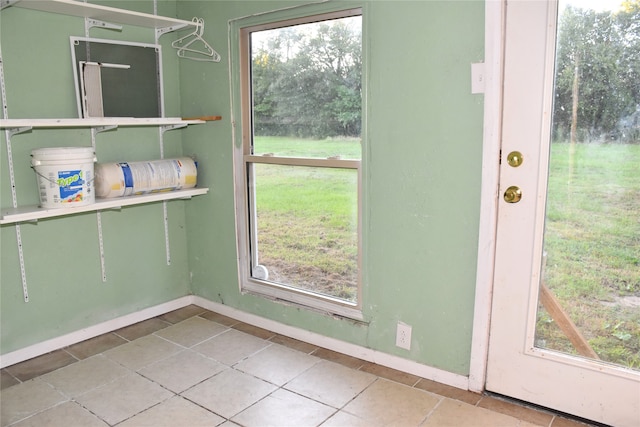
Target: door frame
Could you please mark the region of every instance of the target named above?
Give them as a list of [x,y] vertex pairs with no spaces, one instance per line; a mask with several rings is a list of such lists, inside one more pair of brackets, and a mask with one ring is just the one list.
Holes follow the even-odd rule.
[[501,144],[504,55],[506,22],[506,0],[485,0],[485,27],[484,96],[483,143],[483,151],[481,183],[481,198],[479,228],[476,282],[469,378],[469,390],[482,393],[485,389],[492,303],[495,256],[498,213],[499,163]]

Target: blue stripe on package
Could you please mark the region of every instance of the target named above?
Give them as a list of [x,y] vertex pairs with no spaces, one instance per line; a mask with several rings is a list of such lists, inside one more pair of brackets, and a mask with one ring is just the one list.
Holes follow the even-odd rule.
[[133,182],[133,178],[130,167],[129,167],[128,163],[124,162],[119,164],[122,170],[124,178],[125,188],[133,188],[134,184]]

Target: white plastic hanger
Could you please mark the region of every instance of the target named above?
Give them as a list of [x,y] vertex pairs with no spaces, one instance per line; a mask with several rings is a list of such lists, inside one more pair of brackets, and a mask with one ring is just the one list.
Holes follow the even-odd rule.
[[202,37],[204,30],[204,19],[195,17],[192,20],[196,26],[195,31],[172,42],[172,47],[177,48],[177,56],[198,61],[206,61],[219,62],[221,57]]

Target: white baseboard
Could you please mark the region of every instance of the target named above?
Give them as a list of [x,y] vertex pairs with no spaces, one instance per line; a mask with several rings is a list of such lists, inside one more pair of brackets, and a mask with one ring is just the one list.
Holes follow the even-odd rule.
[[189,295],[181,298],[151,307],[92,326],[35,344],[0,356],[0,368],[3,368],[80,342],[137,323],[189,305],[193,303],[193,296]]
[[240,321],[278,333],[286,336],[344,354],[431,380],[465,390],[469,390],[469,377],[449,372],[395,356],[325,336],[299,328],[287,325],[255,315],[241,311],[231,307],[210,301],[198,296],[193,296],[193,304]]
[[35,344],[0,356],[0,369],[86,340],[160,315],[193,304],[240,321],[278,333],[286,336],[344,354],[431,380],[465,390],[469,390],[469,377],[449,372],[395,356],[325,336],[299,328],[287,325],[208,300],[202,297],[190,295],[114,319],[58,337]]

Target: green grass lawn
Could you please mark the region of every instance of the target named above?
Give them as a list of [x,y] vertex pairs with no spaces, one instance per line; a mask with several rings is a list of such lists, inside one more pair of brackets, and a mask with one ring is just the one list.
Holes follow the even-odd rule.
[[254,138],[254,154],[258,155],[271,154],[288,157],[301,157],[324,158],[339,156],[343,159],[361,159],[361,146],[360,139],[352,138],[343,138],[319,140],[313,140],[289,137],[274,137],[263,136]]
[[[267,267],[271,280],[354,302],[357,296],[358,259],[357,210],[357,170],[345,169],[255,164],[259,263]],[[355,139],[314,141],[291,138],[261,137],[256,139],[255,154],[274,153],[281,156],[329,157],[339,155],[343,158],[355,159],[360,157],[360,141]]]
[[[543,278],[595,351],[604,360],[640,369],[640,307],[634,305],[640,295],[640,144],[578,144],[573,147],[567,143],[552,143],[545,241],[546,258]],[[545,312],[541,311],[538,322],[537,339],[548,348],[569,352],[574,350]]]

